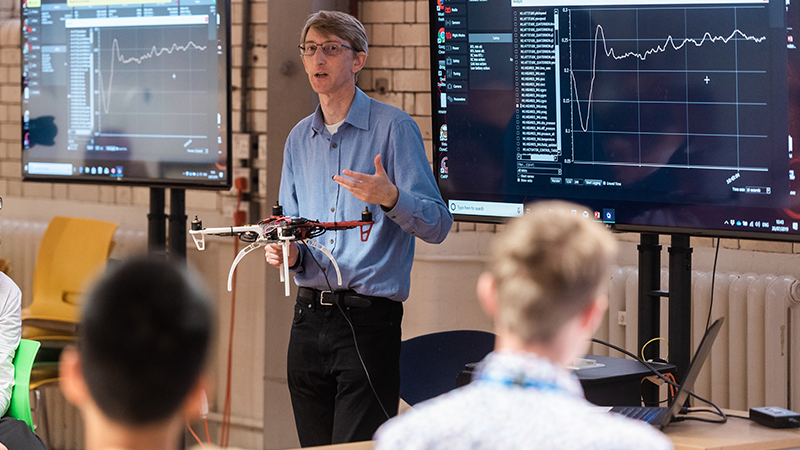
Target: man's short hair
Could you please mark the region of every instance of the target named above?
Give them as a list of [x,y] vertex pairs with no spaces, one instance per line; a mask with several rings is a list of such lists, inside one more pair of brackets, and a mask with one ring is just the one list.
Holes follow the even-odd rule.
[[313,27],[319,33],[326,36],[333,35],[343,39],[348,42],[353,49],[358,52],[363,52],[368,54],[368,43],[366,31],[363,25],[354,17],[346,13],[337,11],[319,11],[309,16],[303,28],[301,35],[301,41],[305,41],[309,29]]
[[582,312],[600,293],[610,275],[610,267],[616,256],[616,241],[603,225],[582,217],[585,208],[576,204],[557,201],[546,201],[529,205],[530,213],[510,221],[505,232],[495,243],[491,270],[495,278],[498,297],[500,320],[515,334],[528,343],[550,341],[569,320]]
[[145,425],[167,419],[179,410],[189,392],[194,386],[204,368],[212,335],[213,311],[211,300],[198,276],[179,265],[153,258],[137,258],[120,263],[106,272],[90,290],[83,309],[78,348],[82,363],[82,373],[94,401],[107,417],[120,423],[135,425]]

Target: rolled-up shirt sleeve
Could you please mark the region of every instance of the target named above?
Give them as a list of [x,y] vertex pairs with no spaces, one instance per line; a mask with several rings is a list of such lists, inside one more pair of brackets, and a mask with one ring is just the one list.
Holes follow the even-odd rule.
[[389,138],[388,157],[392,159],[391,164],[385,164],[391,169],[393,180],[398,189],[398,201],[392,209],[386,211],[386,215],[401,227],[403,231],[430,243],[440,243],[445,239],[452,226],[453,218],[442,199],[426,156],[420,131],[416,123],[412,120],[397,121]]

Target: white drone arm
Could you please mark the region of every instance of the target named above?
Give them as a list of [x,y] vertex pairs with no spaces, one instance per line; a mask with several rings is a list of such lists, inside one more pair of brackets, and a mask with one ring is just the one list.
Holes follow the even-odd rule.
[[206,228],[199,230],[188,230],[198,250],[203,251],[205,248],[205,236],[208,235],[231,236],[237,234],[251,232],[258,234],[260,237],[263,230],[260,225],[247,225],[243,226],[232,226],[228,227]]
[[238,253],[231,266],[228,277],[227,288],[229,292],[232,291],[232,278],[236,267],[241,260],[249,253],[257,249],[266,245],[265,241],[261,240],[254,242],[244,248]]
[[280,267],[280,273],[281,279],[285,284],[285,296],[290,296],[290,283],[288,257],[290,244],[289,240],[282,240],[282,251],[283,261]]
[[334,267],[336,272],[338,285],[341,286],[342,284],[342,279],[339,267],[331,252],[323,245],[317,242],[312,239],[308,239],[300,241],[319,250],[325,254],[332,263]]

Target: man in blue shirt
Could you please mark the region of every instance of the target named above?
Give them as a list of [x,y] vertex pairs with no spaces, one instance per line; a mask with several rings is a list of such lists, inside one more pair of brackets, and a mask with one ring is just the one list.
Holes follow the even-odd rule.
[[[319,94],[320,104],[314,113],[297,123],[286,142],[279,200],[286,214],[325,222],[358,220],[367,207],[375,220],[368,242],[363,242],[357,230],[330,232],[316,239],[330,250],[341,269],[342,285],[338,285],[332,263],[317,250],[292,243],[287,258],[299,289],[288,353],[288,381],[298,433],[302,447],[371,439],[378,426],[397,412],[399,393],[399,358],[403,301],[408,297],[415,236],[429,243],[443,242],[454,221],[439,193],[424,150],[421,134],[414,120],[403,111],[368,97],[354,85],[367,57],[367,38],[363,25],[350,15],[333,11],[321,11],[310,16],[303,29],[300,53],[313,90]],[[279,244],[267,247],[266,259],[272,266],[280,266],[283,255]]]

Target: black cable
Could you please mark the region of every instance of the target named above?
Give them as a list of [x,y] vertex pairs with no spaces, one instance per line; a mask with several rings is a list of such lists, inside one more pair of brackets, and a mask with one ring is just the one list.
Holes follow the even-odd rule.
[[713,303],[714,295],[714,290],[716,269],[719,252],[720,240],[721,239],[717,238],[717,242],[714,260],[712,271],[711,295],[708,313],[706,325],[705,329],[708,330],[710,323],[712,312]]
[[[633,353],[615,345],[596,338],[592,338],[592,341],[609,347],[633,358],[646,367],[657,376],[669,384],[680,389],[680,385],[666,378],[649,363]],[[690,391],[687,391],[689,395],[711,406],[716,410],[715,414],[719,415],[722,419],[720,423],[724,423],[727,419],[727,417],[723,411],[714,403],[701,397]]]
[[[368,370],[359,349],[355,329],[350,319],[345,312],[339,302],[334,300],[334,302],[350,327],[352,333],[356,352],[365,374],[369,385],[380,407],[388,420],[391,418],[384,406],[375,388]],[[305,240],[300,240],[306,248],[308,253],[319,268],[323,275],[330,292],[334,292],[328,279],[326,271],[322,267],[318,260],[314,256]]]
[[[714,423],[723,424],[727,422],[727,416],[724,416],[724,413],[722,413],[724,417],[722,417],[719,419],[711,419],[698,417],[686,416],[681,416],[679,420],[691,420],[705,422],[710,423]],[[719,414],[715,411],[708,410],[715,414]]]
[[[718,414],[717,411],[705,408],[689,408],[688,410],[687,408],[687,413],[707,412],[708,413],[714,414]],[[745,416],[731,415],[733,414],[726,413],[726,417],[735,417],[741,419],[750,420],[750,418]]]

